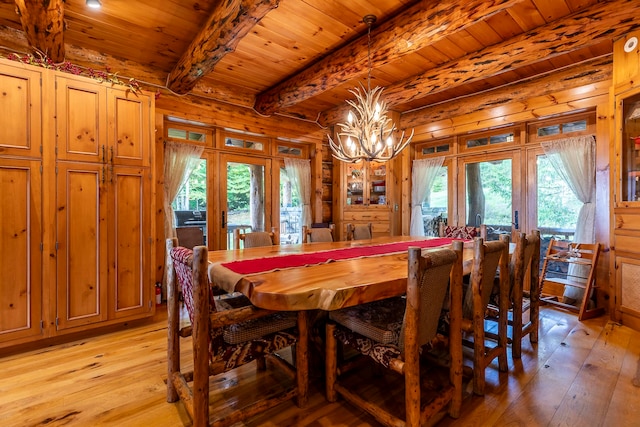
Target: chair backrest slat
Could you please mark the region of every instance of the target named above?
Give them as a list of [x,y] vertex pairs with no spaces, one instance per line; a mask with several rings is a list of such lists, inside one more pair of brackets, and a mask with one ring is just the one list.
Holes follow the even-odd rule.
[[347,240],[367,240],[373,238],[372,229],[372,223],[364,224],[355,224],[347,223]]
[[334,226],[332,223],[328,228],[309,228],[303,225],[303,243],[324,242],[333,242],[334,238],[333,234]]
[[[169,255],[173,263],[173,268],[178,284],[178,288],[182,293],[183,299],[192,324],[194,323],[195,309],[193,297],[194,289],[194,283],[193,264],[194,254],[192,249],[179,246],[170,249]],[[214,301],[214,294],[213,289],[209,285],[209,303],[210,311],[214,311],[216,308]]]
[[258,231],[246,233],[241,233],[239,229],[234,229],[233,233],[234,249],[240,249],[240,243],[242,240],[244,248],[261,247],[275,245],[277,244],[277,235],[274,227],[272,227],[272,232]]
[[430,251],[423,257],[420,248],[409,247],[409,257],[407,291],[407,307],[400,335],[400,349],[404,349],[405,342],[413,336],[417,338],[418,347],[427,344],[435,337],[441,312],[444,305],[452,270],[458,259],[456,252],[450,249],[441,249]]
[[[489,302],[493,288],[493,284],[501,258],[505,253],[508,257],[508,241],[496,241],[486,242],[481,238],[474,239],[474,257],[470,283],[465,295],[463,303],[463,317],[467,319],[472,319],[474,311],[473,292],[474,285],[479,285],[481,293],[480,298],[480,303],[483,308],[483,314]],[[505,258],[505,267],[508,262]]]

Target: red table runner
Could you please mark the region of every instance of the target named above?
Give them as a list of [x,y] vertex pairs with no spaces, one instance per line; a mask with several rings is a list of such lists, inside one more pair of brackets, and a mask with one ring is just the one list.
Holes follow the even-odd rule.
[[320,264],[341,260],[363,257],[367,257],[399,253],[407,251],[410,246],[416,246],[421,248],[425,248],[443,246],[451,243],[455,239],[447,238],[431,238],[433,239],[420,240],[365,246],[361,246],[307,253],[281,255],[273,257],[269,257],[228,262],[220,265],[235,273],[243,275],[277,270],[289,268]]

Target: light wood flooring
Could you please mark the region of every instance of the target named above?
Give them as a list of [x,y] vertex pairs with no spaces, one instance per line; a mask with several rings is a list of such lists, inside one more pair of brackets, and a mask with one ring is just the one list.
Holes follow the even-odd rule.
[[[525,338],[522,360],[514,362],[509,356],[509,373],[498,374],[495,362],[487,371],[487,393],[485,397],[467,397],[463,404],[463,413],[459,419],[443,418],[440,426],[640,426],[640,333],[609,321],[605,316],[578,323],[575,315],[545,306],[541,314],[541,341],[534,350]],[[190,426],[190,421],[180,403],[165,402],[166,358],[166,320],[160,319],[152,323],[104,335],[17,354],[0,357],[0,426]],[[300,410],[290,401],[237,426],[377,426],[376,421],[342,401],[331,404],[325,401],[321,377],[312,378],[310,401],[306,408]],[[269,392],[268,379],[257,377],[252,363],[235,373],[222,374],[211,387],[225,393],[219,404],[245,398],[251,394]],[[234,390],[236,383],[245,384],[243,391]],[[368,378],[363,377],[363,387],[369,387]],[[190,352],[187,345],[183,352],[186,356]]]

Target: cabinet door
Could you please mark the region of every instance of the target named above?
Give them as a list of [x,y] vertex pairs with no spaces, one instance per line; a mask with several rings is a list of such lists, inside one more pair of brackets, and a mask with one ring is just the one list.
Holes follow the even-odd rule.
[[0,338],[2,342],[34,336],[41,334],[42,304],[42,258],[40,246],[42,239],[42,230],[41,221],[42,215],[40,161],[0,158],[0,234],[0,269],[3,273],[0,282]]
[[41,84],[42,76],[40,72],[6,65],[0,65],[0,87],[3,93],[0,99],[0,111],[6,112],[0,116],[0,154],[24,157],[40,157],[40,151],[42,144],[42,133]]
[[623,315],[628,315],[640,320],[640,259],[625,257],[616,257],[615,268],[616,266],[616,279],[617,287],[616,310]]
[[57,237],[58,243],[57,320],[58,330],[102,321],[107,319],[107,250],[106,171],[106,166],[99,164],[83,164],[59,162],[57,178]]
[[150,223],[151,215],[150,184],[148,168],[116,167],[110,172],[109,188],[112,194],[109,199],[109,248],[110,316],[117,318],[130,316],[149,312],[152,308],[150,295],[153,284],[150,278],[151,252]]
[[112,164],[134,166],[150,166],[150,161],[150,101],[150,97],[142,94],[136,94],[126,90],[116,89],[109,89],[109,140],[111,144],[108,155],[108,161]]
[[60,76],[56,76],[56,108],[57,154],[59,159],[64,160],[91,162],[105,162],[108,150],[107,135],[107,117],[106,88],[94,82]]

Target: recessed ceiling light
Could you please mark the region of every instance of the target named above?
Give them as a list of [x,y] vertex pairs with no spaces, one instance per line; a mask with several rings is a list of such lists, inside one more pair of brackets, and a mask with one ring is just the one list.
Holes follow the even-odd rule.
[[100,0],[86,0],[86,5],[91,8],[97,9],[101,7],[101,3]]

